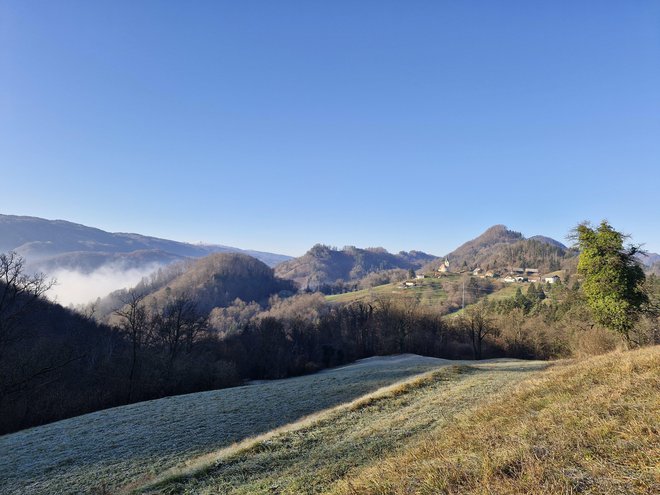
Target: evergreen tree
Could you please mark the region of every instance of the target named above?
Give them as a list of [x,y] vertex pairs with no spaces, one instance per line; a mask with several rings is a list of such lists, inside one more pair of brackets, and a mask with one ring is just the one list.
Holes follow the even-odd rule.
[[532,282],[529,286],[526,295],[527,299],[534,305],[535,304],[540,300],[537,289],[536,284]]
[[576,235],[580,252],[577,272],[583,277],[582,289],[596,322],[622,334],[629,342],[629,333],[640,315],[643,307],[648,301],[648,297],[643,287],[645,275],[635,255],[640,252],[639,247],[634,245],[623,246],[626,236],[612,228],[607,221],[603,221],[596,229],[585,223],[578,225],[576,229]]
[[522,292],[521,288],[518,287],[515,294],[513,299],[515,307],[522,309],[526,313],[529,311],[532,305],[530,301]]

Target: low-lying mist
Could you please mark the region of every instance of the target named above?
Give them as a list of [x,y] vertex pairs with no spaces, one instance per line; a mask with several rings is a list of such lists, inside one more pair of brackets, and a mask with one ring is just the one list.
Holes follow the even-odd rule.
[[154,263],[138,268],[128,268],[118,263],[104,265],[88,274],[79,271],[60,269],[47,274],[56,279],[57,284],[47,293],[50,299],[64,306],[85,304],[94,301],[99,297],[103,297],[116,290],[135,286],[142,278],[147,276],[159,269],[162,265],[158,263]]

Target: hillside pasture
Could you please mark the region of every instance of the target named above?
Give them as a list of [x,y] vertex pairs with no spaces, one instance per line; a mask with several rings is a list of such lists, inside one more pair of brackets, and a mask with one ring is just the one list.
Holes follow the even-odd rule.
[[412,287],[401,288],[403,282],[385,284],[371,288],[361,290],[326,296],[326,302],[335,303],[370,302],[380,299],[388,299],[417,301],[422,306],[432,307],[437,306],[444,301],[447,297],[446,291],[443,289],[442,282],[458,276],[448,276],[441,278],[429,278],[414,280],[416,285]]
[[481,407],[459,417],[445,428],[437,428],[421,442],[410,444],[386,459],[348,476],[328,492],[334,495],[483,494],[639,494],[660,494],[660,345],[626,352],[616,352],[577,361],[562,361]]
[[0,494],[114,493],[116,488],[162,472],[184,461],[228,446],[234,443],[296,421],[303,417],[353,400],[399,381],[453,363],[446,360],[410,355],[381,358],[369,358],[350,365],[327,370],[316,374],[282,380],[266,381],[229,389],[172,397],[105,410],[0,437]]
[[421,440],[431,432],[448,426],[465,413],[488,402],[493,396],[538,373],[548,363],[511,360],[495,361],[442,367],[310,417],[281,429],[186,463],[177,469],[165,473],[139,489],[137,493],[236,494],[302,494],[323,493],[335,487],[339,480],[351,476],[365,466],[377,465],[381,459]]

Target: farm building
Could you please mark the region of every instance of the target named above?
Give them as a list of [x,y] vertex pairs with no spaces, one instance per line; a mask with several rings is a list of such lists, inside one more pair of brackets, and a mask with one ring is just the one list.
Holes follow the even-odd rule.
[[438,269],[437,271],[441,273],[445,273],[449,271],[449,263],[448,259],[445,259],[444,261]]

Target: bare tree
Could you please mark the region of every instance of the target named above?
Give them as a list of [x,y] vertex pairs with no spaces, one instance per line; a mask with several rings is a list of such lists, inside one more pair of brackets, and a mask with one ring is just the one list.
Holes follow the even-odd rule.
[[29,336],[21,327],[20,323],[30,311],[33,306],[55,283],[55,279],[47,279],[45,275],[41,273],[31,275],[25,274],[25,260],[14,251],[4,254],[0,254],[0,363],[6,349],[14,343]]
[[463,322],[469,334],[473,350],[474,359],[482,359],[482,344],[487,335],[493,334],[497,331],[497,327],[493,323],[488,317],[487,312],[486,304],[482,302],[465,310],[465,314],[462,316]]
[[41,379],[54,371],[62,368],[74,360],[68,357],[58,362],[53,359],[48,362],[32,363],[33,354],[21,355],[17,348],[20,342],[35,335],[27,329],[31,326],[26,324],[26,320],[38,305],[39,300],[56,282],[48,279],[42,274],[29,275],[25,273],[25,263],[23,258],[15,252],[0,255],[0,405],[9,396],[25,390],[34,384],[35,380]]
[[155,335],[164,346],[167,354],[167,372],[171,372],[174,362],[182,351],[190,352],[194,343],[200,334],[206,331],[208,327],[208,317],[201,316],[197,309],[196,303],[190,298],[184,295],[178,295],[168,302],[159,314],[154,316]]
[[144,294],[134,290],[129,290],[121,299],[123,306],[114,313],[122,319],[119,325],[119,330],[128,340],[131,346],[131,362],[129,370],[129,387],[127,401],[131,401],[136,376],[139,372],[140,358],[143,347],[147,345],[150,337],[151,322],[144,304]]

